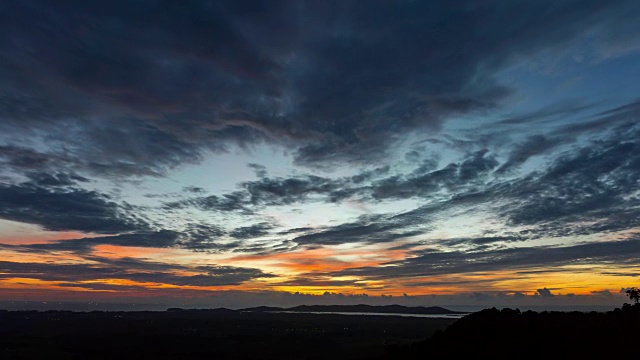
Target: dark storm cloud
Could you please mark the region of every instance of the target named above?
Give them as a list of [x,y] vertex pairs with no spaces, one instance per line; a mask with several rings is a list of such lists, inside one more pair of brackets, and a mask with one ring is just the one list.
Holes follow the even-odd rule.
[[3,160],[3,164],[5,167],[10,164],[13,166],[26,166],[31,165],[32,167],[34,163],[41,163],[46,161],[46,156],[39,156],[35,151],[27,149],[23,149],[13,146],[0,146],[0,156]]
[[[421,218],[427,219],[454,208],[469,209],[479,206],[487,206],[495,213],[506,220],[508,226],[526,227],[516,231],[515,236],[523,240],[547,237],[586,235],[632,229],[640,225],[640,199],[637,194],[640,188],[637,174],[640,170],[640,156],[638,151],[640,135],[640,129],[637,124],[640,113],[634,103],[599,115],[593,122],[604,123],[613,112],[618,118],[607,131],[575,143],[571,149],[558,154],[552,159],[524,177],[510,179],[502,177],[504,170],[522,162],[528,157],[545,152],[564,141],[559,138],[550,139],[545,136],[533,136],[526,139],[512,150],[511,156],[503,166],[499,166],[493,158],[480,152],[461,163],[452,163],[438,169],[421,174],[412,173],[404,176],[396,176],[373,182],[371,189],[373,196],[382,199],[387,197],[404,198],[414,197],[437,200],[431,204],[398,215],[397,222],[414,223]],[[464,163],[469,163],[467,174],[472,174],[464,179],[459,175]],[[439,190],[449,190],[450,195],[433,198]]]
[[481,252],[470,252],[462,251],[440,252],[426,250],[413,253],[419,255],[405,260],[387,263],[394,266],[353,268],[327,274],[331,276],[359,276],[369,279],[392,279],[400,277],[412,277],[431,276],[456,273],[486,272],[525,269],[535,267],[556,267],[570,265],[590,264],[594,262],[602,263],[635,264],[637,258],[640,254],[640,240],[636,238],[631,238],[626,240],[606,242],[596,242],[563,247],[530,247],[494,250]]
[[91,250],[94,246],[101,245],[107,245],[141,247],[150,247],[159,248],[172,247],[176,245],[181,235],[175,232],[166,230],[161,231],[127,234],[123,234],[112,236],[89,238],[62,240],[58,240],[43,244],[24,245],[19,247],[31,251],[69,251],[85,253]]
[[499,121],[498,124],[508,125],[529,124],[533,123],[548,122],[565,116],[577,114],[589,109],[593,108],[594,104],[585,104],[574,102],[564,102],[556,103],[538,110],[524,114],[507,118]]
[[[174,285],[207,286],[237,285],[252,279],[274,276],[257,269],[225,266],[199,266],[193,268],[177,265],[147,262],[131,259],[112,260],[100,258],[94,258],[99,261],[95,264],[61,264],[39,263],[20,263],[4,261],[0,261],[0,278],[28,278],[49,281],[61,281],[66,282],[66,286],[71,286],[69,282],[93,281],[111,279],[122,279],[143,282],[161,283]],[[182,272],[186,271],[196,273],[195,275],[175,275],[177,271]]]
[[226,235],[226,231],[218,226],[205,223],[189,223],[183,230],[179,232],[179,237],[180,239],[177,244],[179,247],[197,251],[201,251],[205,250],[210,251],[220,251],[227,250],[238,245],[237,243],[223,244],[217,241],[220,238]]
[[[18,173],[39,172],[83,172],[101,177],[114,178],[134,176],[158,176],[167,169],[189,161],[194,162],[200,158],[193,146],[178,141],[170,135],[149,127],[145,130],[133,126],[129,130],[122,131],[99,128],[77,132],[77,128],[73,126],[76,130],[69,130],[60,135],[51,130],[47,140],[35,138],[36,142],[45,142],[57,145],[57,149],[46,151],[32,149],[24,145],[13,144],[0,146],[0,164]],[[128,127],[114,121],[109,125],[124,128]],[[11,143],[13,139],[6,139],[6,143]]]
[[351,177],[350,179],[354,184],[358,184],[386,175],[390,169],[390,165],[384,165],[386,166],[377,167],[371,170],[363,171],[358,174]]
[[249,205],[248,196],[245,192],[237,191],[236,192],[225,194],[219,196],[215,195],[205,196],[170,202],[164,203],[163,208],[169,211],[192,207],[207,211],[219,211],[223,212],[234,211],[238,211],[249,214],[253,211],[246,207]]
[[516,242],[528,240],[528,238],[519,234],[507,234],[509,235],[493,236],[484,236],[465,238],[455,238],[443,240],[432,241],[433,243],[440,244],[447,244],[448,246],[465,245],[469,245],[474,244],[480,246],[490,244],[506,242]]
[[481,185],[487,180],[487,176],[498,166],[498,162],[484,149],[470,154],[459,162],[449,164],[443,168],[434,170],[435,164],[431,161],[419,162],[414,170],[406,175],[394,175],[388,176],[389,166],[380,167],[369,170],[364,170],[353,176],[337,178],[330,178],[311,175],[295,176],[287,178],[263,177],[255,181],[242,182],[238,186],[240,190],[221,195],[204,196],[164,203],[163,208],[170,211],[190,207],[213,211],[238,211],[250,215],[255,209],[267,206],[281,206],[316,201],[330,203],[337,203],[350,198],[368,201],[381,201],[389,199],[418,198],[427,198],[440,190],[457,191],[476,185]]
[[[0,164],[32,179],[29,184],[0,185],[0,217],[40,225],[51,230],[76,230],[112,234],[131,232],[131,238],[104,237],[104,241],[146,245],[151,231],[102,194],[78,189],[73,183],[84,182],[82,175],[119,176],[156,176],[184,164],[201,160],[207,150],[225,151],[232,142],[247,147],[263,141],[285,144],[297,163],[311,166],[350,162],[374,164],[400,136],[421,128],[430,138],[466,153],[462,160],[442,165],[428,153],[413,149],[404,157],[415,169],[400,175],[386,165],[339,179],[315,176],[269,177],[264,165],[250,164],[259,179],[242,183],[233,193],[205,196],[203,189],[185,188],[187,199],[164,203],[164,210],[176,212],[185,208],[256,215],[256,209],[314,201],[339,202],[349,198],[380,203],[388,200],[417,199],[438,201],[401,214],[388,214],[290,234],[295,244],[308,245],[390,241],[424,232],[431,218],[452,208],[479,205],[495,199],[497,213],[511,225],[530,228],[522,237],[560,236],[627,229],[638,225],[637,172],[640,168],[637,147],[638,130],[631,125],[638,113],[638,101],[601,113],[576,125],[556,124],[556,119],[581,113],[592,105],[560,103],[529,114],[501,120],[503,125],[523,126],[552,120],[559,130],[519,139],[506,150],[507,160],[501,165],[491,139],[459,139],[434,135],[448,118],[495,107],[513,91],[497,83],[493,75],[522,56],[567,44],[616,15],[628,14],[635,3],[584,1],[476,4],[412,2],[299,2],[243,3],[219,1],[183,4],[136,2],[69,2],[63,4],[35,1],[4,5],[0,10],[0,72],[5,80],[0,86],[0,127],[7,136],[0,137]],[[190,226],[177,240],[166,238],[156,244],[200,250],[227,249],[245,244],[219,242],[224,235],[243,240],[266,234],[270,229],[250,226],[234,230],[204,224]],[[540,168],[524,179],[506,180],[499,177],[532,158],[574,141],[583,150],[559,156],[550,169]],[[613,133],[585,146],[574,139],[578,135],[605,129]],[[78,250],[88,249],[100,240],[77,240]],[[477,239],[476,246],[494,244],[493,237]]]
[[412,228],[410,222],[400,222],[389,216],[376,215],[372,216],[360,216],[356,221],[319,229],[307,233],[296,237],[291,240],[300,245],[334,245],[359,242],[369,243],[388,242],[407,237],[418,235],[424,233],[424,229]]
[[167,169],[181,165],[198,161],[200,156],[197,146],[179,137],[175,134],[161,130],[157,126],[133,119],[119,119],[93,126],[89,129],[85,129],[76,135],[74,141],[66,146],[76,154],[83,154],[79,159],[86,162],[80,165],[92,172],[106,177],[111,173],[126,175],[160,175]]
[[640,99],[612,109],[607,110],[595,115],[587,121],[577,122],[561,127],[561,132],[565,135],[572,136],[578,134],[600,130],[600,131],[608,129],[624,123],[633,122],[640,112]]
[[[255,181],[243,182],[239,184],[240,190],[221,195],[204,196],[171,202],[167,202],[162,206],[167,210],[174,210],[189,207],[195,207],[202,210],[226,212],[231,211],[237,211],[247,214],[251,214],[255,208],[267,206],[281,206],[304,202],[315,196],[317,200],[335,202],[361,191],[358,187],[352,187],[351,179],[333,179],[310,175],[285,178],[277,178],[263,177]],[[364,172],[363,176],[373,176],[368,172]]]
[[284,178],[264,178],[258,181],[242,183],[249,195],[249,203],[257,205],[286,205],[302,201],[307,197],[316,194],[321,195],[325,195],[334,191],[338,190],[340,184],[326,178],[315,176],[304,176],[306,177]]
[[84,177],[75,174],[57,173],[52,174],[39,172],[40,173],[35,173],[27,174],[33,184],[43,187],[68,186],[72,186],[80,182],[89,182],[90,180]]
[[[66,251],[75,252],[85,256],[92,251],[95,246],[106,245],[129,247],[174,248],[181,248],[195,251],[218,252],[224,252],[243,248],[240,242],[230,242],[220,241],[228,232],[217,226],[204,223],[192,223],[185,226],[179,231],[172,230],[140,231],[110,236],[105,236],[75,239],[51,240],[47,243],[37,244],[18,245],[0,244],[1,247],[15,251],[30,252],[45,252]],[[251,236],[248,232],[252,229],[242,229],[247,237],[257,236],[254,232]]]
[[522,164],[530,158],[534,156],[546,153],[567,141],[565,138],[550,138],[540,134],[530,136],[520,143],[514,146],[506,162],[500,166],[497,170],[498,173],[506,172]]
[[428,197],[442,189],[451,190],[461,190],[458,188],[482,183],[487,175],[498,166],[498,162],[491,155],[487,155],[488,150],[482,149],[470,155],[470,156],[458,163],[451,163],[442,168],[424,173],[415,173],[411,174],[407,177],[397,176],[390,177],[373,183],[373,189],[372,196],[376,199],[423,197]]
[[7,3],[0,10],[0,73],[5,80],[0,87],[0,113],[3,129],[40,142],[43,132],[58,145],[67,144],[65,152],[58,146],[38,151],[48,158],[65,157],[80,169],[108,176],[158,175],[185,162],[197,162],[206,150],[223,151],[232,143],[248,146],[264,141],[290,145],[297,163],[310,166],[350,161],[369,163],[381,158],[399,135],[418,129],[436,131],[447,118],[495,107],[513,91],[497,83],[492,76],[519,56],[566,44],[617,14],[628,14],[633,2],[568,1],[504,2],[487,4],[415,2],[310,2],[288,1],[239,3],[235,1],[191,2],[187,5],[163,2],[115,1],[104,3],[77,1],[61,3],[35,1]]
[[64,156],[60,156],[48,154],[20,146],[9,145],[5,146],[0,146],[0,159],[4,168],[10,167],[16,170],[28,172],[49,170],[67,166],[72,161]]
[[574,221],[597,221],[598,223],[591,225],[594,229],[600,227],[600,231],[624,229],[638,223],[634,218],[640,209],[640,201],[634,193],[640,188],[637,177],[640,166],[638,135],[640,131],[637,127],[623,134],[617,133],[610,139],[592,142],[573,154],[560,158],[543,173],[534,175],[521,181],[509,190],[509,195],[516,204],[509,204],[505,213],[513,225],[539,224],[548,222],[563,223]]
[[257,269],[229,267],[217,267],[208,269],[207,274],[184,276],[186,275],[176,275],[168,273],[151,273],[143,272],[128,274],[127,278],[134,281],[145,282],[154,282],[185,286],[211,286],[238,285],[246,281],[258,278],[274,277],[272,275],[266,274]]
[[[364,243],[383,243],[408,238],[427,233],[430,229],[432,221],[439,218],[443,212],[457,208],[463,208],[475,205],[486,200],[487,195],[468,192],[443,201],[421,206],[415,209],[399,213],[368,215],[359,216],[355,221],[347,222],[336,225],[312,229],[294,229],[296,233],[304,233],[290,239],[300,245],[334,245],[359,242]],[[507,238],[515,240],[518,235],[514,235]]]
[[106,234],[146,229],[146,223],[126,213],[124,208],[111,200],[107,195],[74,187],[68,188],[61,188],[57,186],[44,187],[40,185],[42,181],[49,182],[55,182],[58,186],[60,181],[69,181],[70,177],[53,177],[39,180],[40,184],[31,182],[22,183],[17,185],[0,184],[0,218],[15,221],[39,225],[47,230],[58,231],[68,231],[73,230]]
[[[457,240],[477,247],[505,242],[532,240],[540,238],[586,235],[631,229],[640,225],[640,200],[635,193],[640,187],[636,174],[640,171],[640,158],[637,141],[640,129],[631,123],[613,127],[605,137],[580,142],[571,152],[565,152],[543,167],[521,178],[507,180],[499,177],[500,169],[498,162],[485,150],[478,151],[457,163],[451,163],[438,169],[392,176],[375,180],[365,187],[348,179],[330,181],[319,177],[312,187],[310,181],[288,181],[264,178],[248,187],[256,191],[263,204],[288,204],[303,200],[306,193],[324,194],[323,201],[331,201],[331,195],[340,192],[355,194],[361,199],[383,200],[393,198],[411,198],[434,199],[432,203],[403,213],[382,215],[313,230],[304,230],[303,234],[291,239],[301,245],[323,245],[353,242],[384,242],[425,232],[431,218],[438,218],[451,209],[472,209],[479,206],[488,206],[510,226],[525,228],[500,235]],[[514,166],[528,156],[542,152],[556,143],[543,137],[534,136],[527,139],[513,151],[513,158],[506,163]],[[292,191],[285,187],[287,183],[296,183]],[[437,195],[440,191],[450,194],[445,196]],[[638,114],[627,114],[631,120]]]
[[263,236],[269,234],[269,230],[273,229],[274,225],[269,223],[265,222],[260,223],[244,227],[237,228],[230,232],[230,236],[239,239],[246,239],[258,237]]
[[267,175],[267,168],[264,166],[259,164],[251,163],[247,165],[249,168],[253,169],[257,177],[262,178],[266,177]]
[[[616,116],[621,115],[627,122],[618,122],[607,132],[595,138],[578,142],[571,151],[564,152],[544,166],[524,177],[511,180],[497,178],[489,183],[468,188],[458,187],[453,196],[431,206],[419,208],[401,215],[408,219],[427,216],[455,207],[472,208],[479,205],[488,205],[511,226],[526,227],[517,237],[524,239],[578,235],[586,235],[632,229],[640,225],[640,199],[637,194],[640,188],[637,174],[640,170],[639,142],[640,132],[637,122],[640,112],[632,103],[615,111]],[[556,144],[554,140],[551,144],[545,137],[530,137],[519,147],[514,148],[513,157],[505,164],[514,164],[516,159],[539,153]],[[437,174],[445,173],[443,185],[455,180],[452,164],[424,175],[428,179]],[[431,181],[404,192],[408,196],[430,190],[439,189]],[[398,181],[393,188],[382,187],[374,188],[374,193],[398,194],[397,189],[404,189]],[[485,169],[492,171],[490,167],[475,166],[476,169]],[[483,180],[482,172],[476,172],[478,179]],[[605,118],[600,118],[596,120],[607,122]],[[504,168],[498,167],[497,173]],[[609,112],[601,116],[610,116]]]
[[291,251],[297,248],[299,246],[294,242],[289,240],[285,240],[277,242],[269,241],[259,241],[253,240],[249,242],[240,242],[233,246],[231,251],[235,253],[251,253],[255,255],[262,255],[267,256],[279,253]]
[[[321,81],[308,82],[302,93],[319,101],[304,103],[301,107],[327,136],[327,140],[303,147],[298,154],[298,162],[305,163],[350,159],[363,162],[380,154],[380,144],[389,144],[388,134],[425,126],[434,129],[448,116],[492,107],[509,92],[490,80],[492,72],[514,55],[536,49],[539,45],[552,46],[570,38],[584,23],[576,17],[578,8],[567,3],[551,7],[543,3],[529,4],[522,8],[503,3],[495,8],[491,6],[467,6],[415,3],[386,7],[379,2],[357,5],[351,3],[343,27],[352,32],[338,33],[325,44],[317,44],[314,64],[332,64],[327,68],[317,69],[315,78],[322,76]],[[497,19],[498,14],[509,14],[506,23]],[[336,122],[326,123],[325,118],[336,118]]]
[[197,194],[206,192],[207,191],[203,188],[194,186],[186,186],[188,187],[184,187],[183,190],[185,192],[191,193],[195,193]]
[[303,227],[301,228],[295,228],[284,230],[277,233],[280,235],[286,235],[299,233],[311,231],[314,229],[311,227]]
[[476,237],[470,240],[470,242],[476,244],[480,245],[491,244],[497,242],[511,242],[522,241],[526,240],[526,238],[517,234],[506,236],[494,236]]

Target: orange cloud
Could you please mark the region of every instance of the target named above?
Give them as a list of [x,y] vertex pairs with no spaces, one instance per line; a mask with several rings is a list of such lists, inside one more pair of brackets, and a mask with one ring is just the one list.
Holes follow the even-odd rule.
[[319,248],[305,249],[300,249],[289,252],[261,255],[251,254],[231,257],[224,260],[225,265],[243,265],[269,269],[285,275],[292,275],[304,273],[320,273],[344,270],[348,268],[371,266],[378,266],[384,263],[401,260],[407,258],[407,250],[391,250],[375,245],[369,245],[352,248],[336,246],[327,246]]

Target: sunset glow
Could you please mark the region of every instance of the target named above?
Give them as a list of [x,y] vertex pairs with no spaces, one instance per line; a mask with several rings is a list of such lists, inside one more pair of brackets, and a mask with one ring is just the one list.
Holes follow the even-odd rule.
[[182,4],[146,2],[80,2],[69,6],[46,1],[12,2],[0,10],[9,13],[0,28],[0,301],[53,301],[182,304],[201,307],[323,303],[381,303],[480,306],[490,303],[569,306],[622,304],[625,288],[640,285],[640,39],[639,1],[576,2],[368,2],[278,1],[262,6],[223,1]]

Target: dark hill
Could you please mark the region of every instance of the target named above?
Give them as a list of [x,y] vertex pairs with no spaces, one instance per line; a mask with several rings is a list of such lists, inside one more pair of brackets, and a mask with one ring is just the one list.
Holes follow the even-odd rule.
[[442,331],[438,331],[432,337],[409,346],[393,346],[388,348],[384,359],[428,359],[449,358],[454,355],[458,358],[470,357],[479,359],[522,358],[586,359],[607,358],[637,358],[638,350],[638,326],[640,322],[640,305],[628,306],[605,313],[591,312],[522,312],[510,309],[497,310],[496,308],[486,309],[463,317]]
[[243,311],[262,312],[284,311],[297,312],[324,312],[345,313],[349,312],[358,313],[412,314],[450,315],[459,314],[466,314],[450,310],[440,307],[408,307],[399,305],[374,306],[370,305],[358,304],[360,305],[303,305],[289,308],[271,307],[266,306],[243,309]]

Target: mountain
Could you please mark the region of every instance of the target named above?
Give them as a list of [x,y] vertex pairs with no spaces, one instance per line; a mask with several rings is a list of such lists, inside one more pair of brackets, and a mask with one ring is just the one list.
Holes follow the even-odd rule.
[[361,304],[357,305],[302,305],[288,308],[274,307],[268,307],[264,306],[251,308],[242,309],[242,311],[261,312],[275,312],[279,311],[298,312],[329,312],[334,313],[339,312],[352,313],[371,313],[404,314],[437,315],[444,315],[467,314],[464,312],[459,312],[435,306],[431,307],[410,307],[399,305],[393,305],[377,306]]

